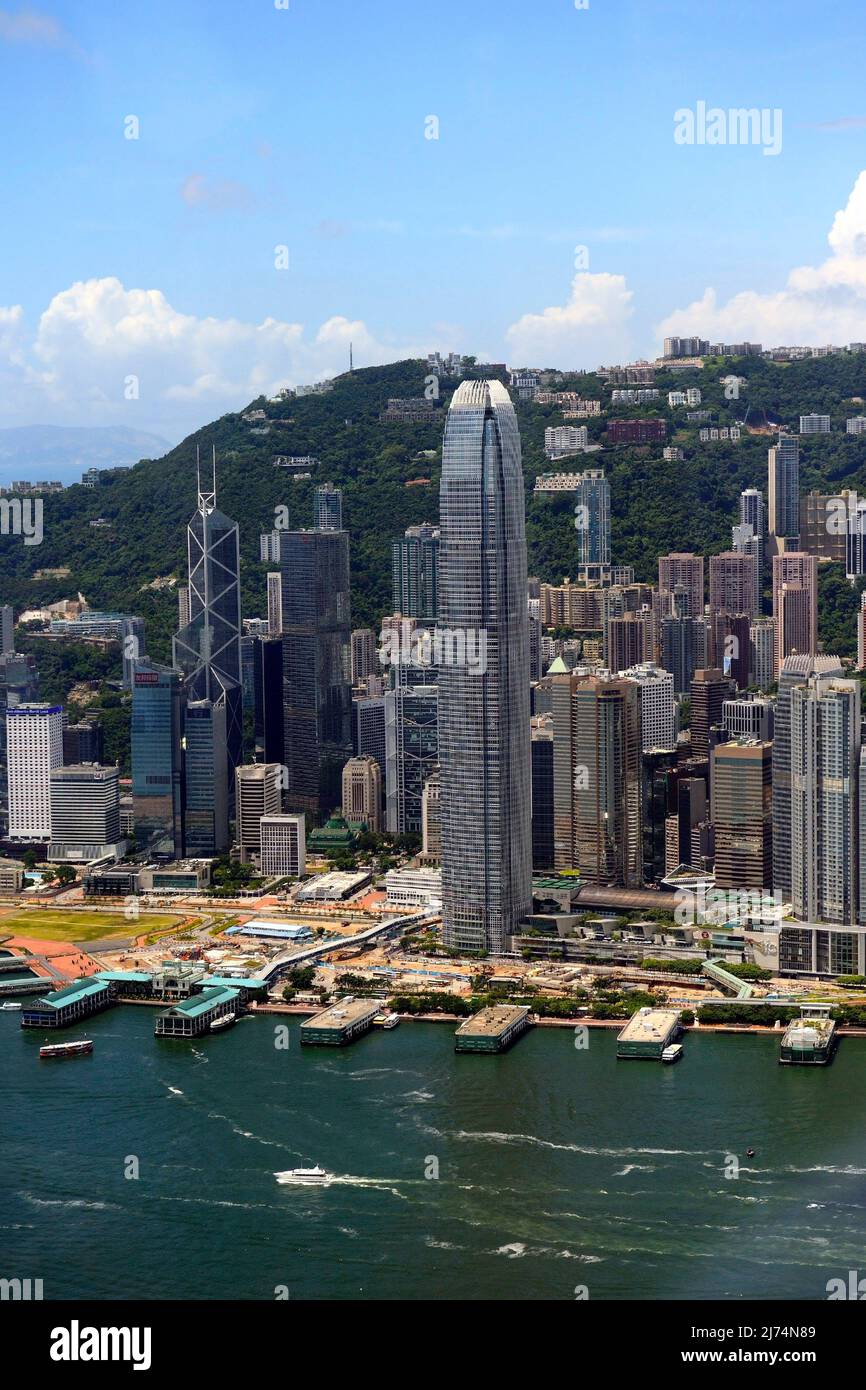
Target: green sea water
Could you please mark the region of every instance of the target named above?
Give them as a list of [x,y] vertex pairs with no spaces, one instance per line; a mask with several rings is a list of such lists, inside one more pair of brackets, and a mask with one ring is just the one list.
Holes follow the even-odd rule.
[[[534,1029],[504,1056],[455,1056],[452,1025],[406,1023],[338,1050],[299,1047],[297,1021],[288,1021],[289,1048],[275,1047],[280,1017],[249,1018],[224,1033],[194,1043],[153,1038],[153,1009],[118,1007],[61,1036],[94,1038],[92,1057],[49,1062],[37,1058],[41,1035],[20,1030],[17,1014],[0,1015],[0,1277],[42,1278],[45,1298],[274,1299],[276,1290],[293,1299],[619,1299],[826,1298],[826,1280],[866,1267],[866,1040],[844,1040],[830,1068],[779,1067],[777,1036],[688,1035],[679,1065],[615,1061],[615,1032],[594,1029],[587,1050],[576,1049],[571,1029]],[[274,1171],[319,1163],[338,1177],[327,1189],[279,1186]]]

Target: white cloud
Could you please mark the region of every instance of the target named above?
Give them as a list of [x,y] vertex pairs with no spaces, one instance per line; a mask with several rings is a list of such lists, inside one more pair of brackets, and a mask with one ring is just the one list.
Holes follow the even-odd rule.
[[790,271],[784,288],[770,294],[746,289],[721,304],[714,289],[708,287],[699,300],[670,314],[656,329],[659,341],[666,336],[697,333],[714,341],[758,341],[767,346],[790,345],[816,346],[866,340],[866,171],[860,172],[845,207],[836,213],[828,238],[830,255],[817,266],[802,266]]
[[[319,379],[347,370],[349,341],[354,345],[355,361],[367,365],[419,354],[419,345],[379,343],[363,322],[335,315],[308,333],[303,325],[269,317],[257,325],[236,319],[201,318],[176,310],[159,290],[128,289],[115,277],[78,282],[54,296],[41,317],[35,333],[28,337],[20,305],[0,310],[0,425],[27,424],[45,420],[65,424],[121,424],[153,430],[174,439],[223,413],[241,408],[259,394],[273,394],[282,386]],[[126,400],[127,378],[138,378],[139,399]]]
[[633,295],[623,276],[606,273],[592,273],[581,271],[573,277],[570,299],[563,307],[548,307],[540,314],[525,314],[505,331],[512,360],[517,363],[536,366],[593,367],[606,363],[627,360],[632,353],[630,327]]
[[0,40],[8,42],[27,42],[55,44],[63,41],[63,32],[55,20],[49,16],[28,8],[14,13],[0,9]]
[[217,212],[240,209],[250,206],[253,200],[250,189],[242,183],[232,180],[211,180],[201,173],[193,173],[184,180],[180,188],[180,197],[189,208],[199,208]]

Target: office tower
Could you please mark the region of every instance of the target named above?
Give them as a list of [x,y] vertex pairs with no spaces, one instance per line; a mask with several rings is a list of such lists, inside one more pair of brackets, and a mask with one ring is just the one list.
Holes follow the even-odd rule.
[[386,829],[393,834],[422,834],[422,797],[424,784],[436,769],[439,759],[440,690],[436,685],[401,685],[384,694],[386,769],[385,773]]
[[799,536],[799,441],[795,436],[780,434],[777,444],[768,450],[768,527],[771,537],[792,538]]
[[203,700],[187,702],[184,721],[184,853],[191,858],[216,857],[229,848],[229,827],[227,765],[226,710],[225,703]]
[[11,605],[1,605],[0,610],[0,654],[10,654],[14,652],[14,612]]
[[866,498],[857,501],[853,509],[847,517],[846,549],[845,553],[846,575],[850,580],[866,575]]
[[588,580],[600,577],[602,567],[610,565],[611,557],[610,535],[611,531],[611,507],[610,486],[602,469],[588,469],[577,475],[574,496],[575,525],[578,545],[578,564],[581,577]]
[[34,656],[9,653],[0,654],[0,838],[6,838],[8,819],[7,736],[6,714],[8,708],[38,700],[39,688],[38,677]]
[[230,813],[234,796],[234,769],[241,762],[243,739],[239,557],[239,526],[216,508],[215,455],[211,489],[204,489],[197,469],[197,508],[188,525],[189,621],[176,635],[173,642],[173,665],[182,672],[189,700],[226,704],[227,780]]
[[750,617],[745,614],[732,614],[725,612],[712,612],[708,628],[708,663],[719,668],[736,683],[738,688],[745,689],[750,685],[751,631]]
[[791,748],[792,690],[799,685],[807,685],[810,677],[817,676],[831,678],[844,676],[842,665],[837,656],[800,654],[786,657],[778,677],[778,693],[775,706],[773,752],[773,881],[774,891],[781,894],[784,901],[789,901],[792,893],[791,823]]
[[422,794],[422,858],[425,863],[436,864],[441,863],[441,781],[438,768],[426,780]]
[[674,679],[673,674],[648,661],[617,671],[618,678],[634,680],[638,688],[641,750],[645,752],[654,749],[672,749],[676,746],[678,718],[677,705],[674,695]]
[[539,681],[543,675],[542,642],[542,627],[537,612],[533,611],[532,605],[538,608],[539,601],[530,599],[528,613],[529,635],[529,663],[530,681]]
[[863,670],[866,665],[866,590],[861,594],[860,605],[857,615],[857,670]]
[[177,671],[144,660],[137,665],[133,678],[131,738],[132,786],[136,846],[138,850],[164,861],[183,855],[183,799],[182,766],[183,713],[186,703],[186,692]]
[[695,618],[704,615],[704,558],[691,553],[672,553],[658,559],[659,591],[669,593],[680,587],[686,591],[685,608],[684,616]]
[[749,629],[750,643],[749,672],[749,684],[767,691],[775,681],[775,621],[771,618],[762,618],[752,622]]
[[440,493],[441,529],[439,619],[441,626],[485,644],[483,669],[468,663],[443,665],[440,674],[440,759],[442,786],[442,844],[443,938],[450,947],[501,952],[531,907],[531,778],[524,488],[517,419],[506,389],[497,381],[463,381],[451,399],[444,436]]
[[435,621],[438,616],[438,582],[440,539],[440,528],[427,524],[408,527],[403,538],[392,541],[392,574],[393,606],[394,612],[425,621]]
[[691,704],[690,726],[692,754],[698,757],[708,757],[710,746],[710,728],[722,722],[722,704],[734,693],[734,683],[718,668],[696,669],[690,686]]
[[792,902],[795,917],[806,922],[849,924],[857,921],[858,857],[857,829],[858,823],[857,788],[861,746],[859,682],[836,677],[812,675],[791,689],[791,834]]
[[240,637],[241,676],[242,703],[245,715],[254,708],[255,696],[255,668],[257,657],[257,644],[259,640],[256,636],[246,633]]
[[772,888],[772,745],[768,742],[733,739],[717,745],[712,754],[712,818],[715,831],[715,888],[743,891],[758,891]]
[[554,791],[553,768],[554,738],[551,715],[546,714],[534,717],[531,721],[532,824],[532,866],[534,871],[552,870],[554,866]]
[[758,614],[757,569],[754,557],[734,550],[711,556],[709,564],[710,613],[722,612],[733,614],[744,614],[751,618]]
[[283,764],[284,760],[283,671],[283,644],[280,637],[255,638],[253,675],[254,683],[254,735],[257,754],[262,762]]
[[178,585],[177,593],[178,597],[178,625],[179,629],[183,629],[189,624],[190,612],[190,596],[189,585]]
[[368,754],[350,758],[344,766],[342,774],[342,813],[347,821],[366,822],[368,829],[376,833],[381,832],[382,778],[381,770],[375,758]]
[[384,783],[386,772],[385,694],[378,696],[361,696],[353,701],[353,721],[354,725],[353,746],[358,755],[370,753],[379,764]]
[[368,676],[379,673],[380,668],[378,659],[376,635],[371,628],[354,629],[351,634],[351,682],[354,686],[367,679]]
[[656,642],[655,637],[656,627],[654,615],[649,608],[637,613],[628,611],[621,616],[607,618],[604,630],[604,658],[606,667],[613,672],[654,660]]
[[260,822],[260,837],[261,871],[264,876],[302,877],[305,872],[306,829],[304,813],[294,814],[278,814],[262,816]]
[[676,617],[663,617],[661,624],[661,666],[672,674],[675,694],[680,698],[688,693],[695,670],[704,666],[707,654],[707,627],[703,617]]
[[667,873],[666,859],[666,822],[673,809],[670,802],[672,782],[669,774],[676,768],[678,756],[676,748],[658,747],[642,753],[642,825],[643,847],[643,878],[646,883],[655,883]]
[[341,769],[351,751],[349,663],[350,631],[349,538],[345,531],[284,532],[281,541],[282,603],[284,665],[284,752],[288,772],[287,809],[328,812],[341,804]]
[[271,634],[276,636],[282,633],[282,576],[280,572],[269,572],[267,576],[267,597],[268,629]]
[[641,885],[643,858],[640,717],[637,683],[626,679],[571,675],[552,676],[552,703],[554,799],[554,849],[556,869],[579,868],[586,882],[612,887],[636,887]]
[[675,782],[676,812],[676,854],[677,864],[700,868],[704,867],[706,844],[706,831],[709,815],[709,801],[707,781],[703,776],[682,776]]
[[104,745],[103,726],[97,718],[66,726],[63,730],[63,763],[67,766],[89,763],[101,764],[104,760]]
[[330,481],[315,489],[314,498],[314,528],[319,531],[342,531],[342,491],[334,487]]
[[278,528],[269,532],[260,534],[259,541],[259,557],[261,563],[272,564],[280,564],[280,542],[281,532]]
[[792,654],[813,655],[817,649],[817,559],[800,551],[790,551],[773,557],[773,614],[776,630],[775,653],[775,667],[778,672],[785,657]]
[[254,764],[241,766],[236,769],[236,841],[240,849],[241,862],[249,862],[251,857],[260,853],[261,840],[260,823],[263,816],[275,816],[281,812],[281,767],[276,764]]
[[722,708],[722,723],[732,739],[746,739],[753,741],[772,743],[774,735],[774,701],[765,697],[751,695],[746,698],[739,698],[724,700]]
[[8,809],[8,838],[13,841],[45,842],[49,840],[51,832],[51,771],[62,766],[62,706],[45,703],[34,703],[8,708],[6,712],[7,735]]
[[51,841],[47,858],[53,862],[83,862],[119,855],[121,850],[119,775],[117,768],[88,764],[55,768],[50,773]]

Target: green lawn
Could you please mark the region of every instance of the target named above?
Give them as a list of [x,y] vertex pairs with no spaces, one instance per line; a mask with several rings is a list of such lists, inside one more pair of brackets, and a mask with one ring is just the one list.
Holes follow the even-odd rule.
[[137,918],[126,918],[122,912],[90,912],[34,909],[14,912],[0,917],[0,935],[9,934],[49,941],[82,943],[108,939],[112,937],[126,937],[168,928],[181,922],[184,917],[173,914],[142,914]]

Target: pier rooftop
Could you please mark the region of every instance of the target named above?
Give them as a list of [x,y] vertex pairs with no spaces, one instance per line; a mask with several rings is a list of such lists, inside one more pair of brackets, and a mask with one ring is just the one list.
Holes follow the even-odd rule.
[[617,1038],[617,1058],[660,1059],[665,1048],[675,1040],[680,1030],[680,1014],[677,1010],[644,1008],[640,1009],[633,1015]]
[[514,1005],[492,1005],[484,1008],[459,1026],[455,1034],[455,1047],[457,1051],[474,1051],[493,1052],[503,1050],[530,1026],[529,1007]]

